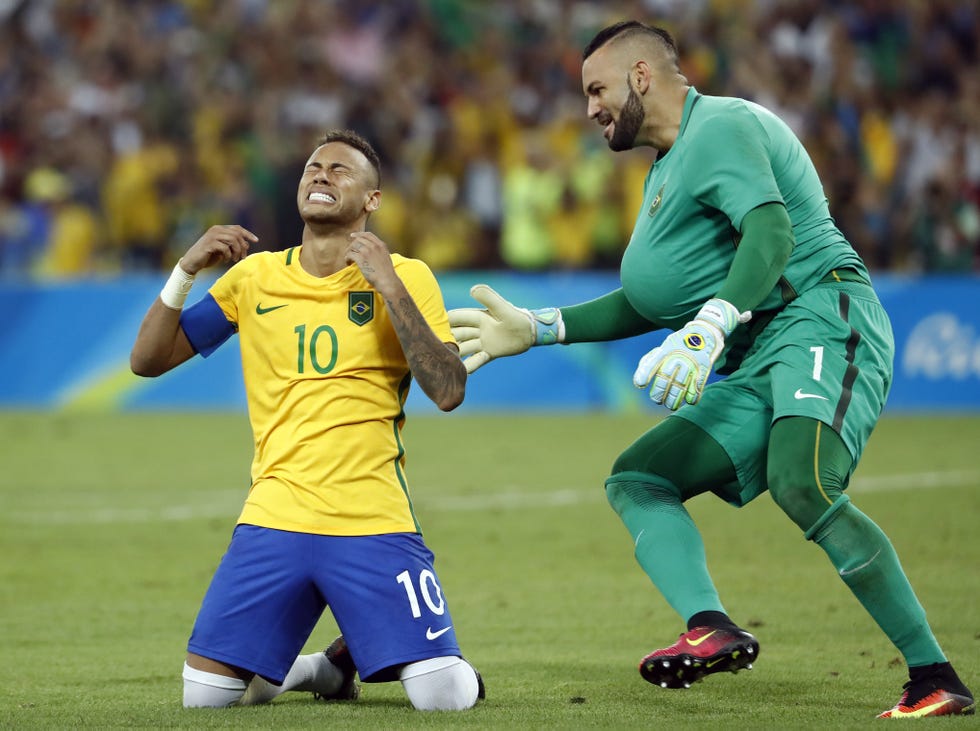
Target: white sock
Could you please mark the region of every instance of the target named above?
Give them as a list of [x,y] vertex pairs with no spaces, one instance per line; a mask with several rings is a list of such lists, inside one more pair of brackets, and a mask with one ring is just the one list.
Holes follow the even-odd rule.
[[183,704],[184,708],[199,707],[227,707],[233,705],[241,699],[246,689],[246,683],[239,678],[220,675],[192,668],[185,663],[183,669]]
[[475,670],[464,659],[453,656],[444,656],[409,664],[400,671],[400,679],[411,703],[417,710],[465,710],[476,704],[478,693],[478,682]]
[[276,686],[257,675],[251,680],[239,705],[253,705],[267,702],[284,692],[293,690],[318,693],[325,696],[330,696],[339,690],[343,681],[343,672],[331,663],[323,652],[298,656],[289,671],[281,686]]

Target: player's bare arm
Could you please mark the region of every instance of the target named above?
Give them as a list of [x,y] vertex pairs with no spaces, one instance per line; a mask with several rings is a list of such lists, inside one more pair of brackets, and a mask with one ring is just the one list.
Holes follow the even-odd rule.
[[346,254],[346,261],[357,265],[366,279],[382,296],[388,308],[392,323],[415,380],[430,399],[443,411],[450,411],[462,403],[465,393],[466,371],[455,346],[441,342],[422,315],[415,302],[394,270],[387,245],[371,232],[358,232],[351,235],[351,242]]
[[[167,305],[159,296],[150,307],[142,322],[131,352],[130,363],[132,371],[137,375],[153,377],[163,374],[194,356],[194,350],[179,325],[181,308]],[[209,228],[188,250],[178,263],[179,270],[175,269],[175,276],[184,277],[187,289],[197,273],[208,267],[223,263],[240,261],[248,254],[250,244],[258,241],[258,236],[239,225],[216,225]]]

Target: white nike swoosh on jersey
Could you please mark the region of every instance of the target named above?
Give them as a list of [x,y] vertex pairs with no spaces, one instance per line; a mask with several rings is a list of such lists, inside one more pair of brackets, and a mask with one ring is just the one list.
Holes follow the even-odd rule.
[[446,627],[434,632],[431,627],[427,627],[426,636],[427,640],[434,640],[449,631],[452,627],[452,625]]
[[821,395],[808,393],[803,392],[802,389],[797,389],[794,395],[795,399],[799,400],[803,399],[814,398],[824,400],[828,400],[827,397]]

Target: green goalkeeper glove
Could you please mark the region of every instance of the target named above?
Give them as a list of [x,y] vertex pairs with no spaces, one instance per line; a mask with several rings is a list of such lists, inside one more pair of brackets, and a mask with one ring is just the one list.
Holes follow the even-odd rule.
[[708,301],[693,319],[682,328],[668,336],[661,345],[642,357],[632,379],[636,388],[646,388],[652,384],[650,395],[651,400],[672,410],[678,410],[685,402],[692,405],[698,402],[712,368],[724,347],[725,339],[737,325],[748,321],[751,316],[750,312],[740,313],[732,304],[717,298]]
[[495,358],[523,353],[533,346],[554,344],[563,340],[565,328],[558,308],[531,310],[515,307],[486,284],[476,284],[470,290],[470,295],[487,309],[461,308],[448,311],[452,333],[458,344],[468,373],[472,373]]

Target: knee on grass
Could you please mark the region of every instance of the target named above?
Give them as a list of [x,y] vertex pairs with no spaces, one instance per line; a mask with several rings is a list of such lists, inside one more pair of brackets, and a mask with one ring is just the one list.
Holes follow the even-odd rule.
[[465,710],[475,705],[479,691],[479,682],[474,668],[462,658],[453,656],[444,656],[412,663],[401,669],[399,677],[410,701],[417,710],[438,711]]
[[239,702],[246,690],[246,683],[238,677],[229,677],[192,668],[185,663],[183,670],[183,707],[188,708],[220,708],[232,706]]

